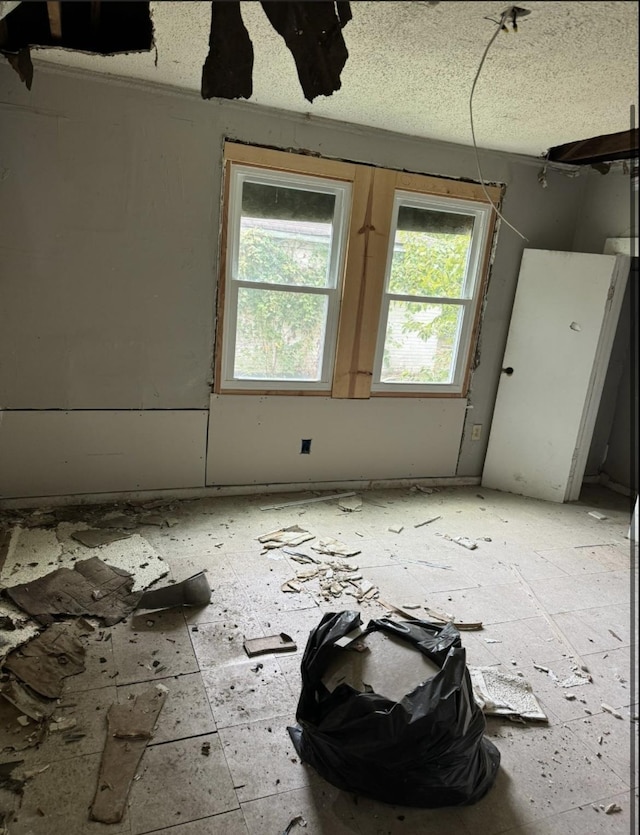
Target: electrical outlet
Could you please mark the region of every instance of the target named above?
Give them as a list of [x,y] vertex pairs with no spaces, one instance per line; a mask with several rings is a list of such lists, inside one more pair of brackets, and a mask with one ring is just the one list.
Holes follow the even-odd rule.
[[471,436],[471,440],[476,441],[480,440],[482,432],[482,424],[476,424],[472,426]]

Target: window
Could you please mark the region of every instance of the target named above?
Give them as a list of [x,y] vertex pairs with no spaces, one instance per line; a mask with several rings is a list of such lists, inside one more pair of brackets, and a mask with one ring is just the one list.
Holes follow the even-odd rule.
[[410,387],[442,392],[461,392],[473,323],[474,299],[479,282],[481,245],[491,208],[477,206],[467,201],[428,197],[396,191],[393,213],[377,347],[373,391],[405,391]]
[[[482,189],[474,184],[226,143],[225,194],[215,373],[215,392],[330,394],[334,397],[465,395],[493,231],[493,211]],[[500,201],[501,189],[488,188],[494,202]]]
[[350,192],[349,184],[282,173],[263,172],[236,165],[231,171],[225,318],[227,331],[223,351],[223,372],[225,387],[252,389],[267,382],[283,390],[312,388],[330,390],[339,311],[344,258],[345,228]]

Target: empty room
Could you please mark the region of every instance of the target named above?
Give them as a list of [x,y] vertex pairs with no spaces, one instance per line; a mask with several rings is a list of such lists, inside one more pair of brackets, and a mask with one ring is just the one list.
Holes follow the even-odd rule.
[[638,3],[534,1],[520,7],[483,2],[79,2],[0,2],[0,835],[594,835],[637,831],[638,248]]

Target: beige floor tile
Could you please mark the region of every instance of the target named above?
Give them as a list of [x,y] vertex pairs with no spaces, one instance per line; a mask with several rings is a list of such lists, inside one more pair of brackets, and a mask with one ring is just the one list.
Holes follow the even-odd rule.
[[576,547],[538,551],[539,555],[568,574],[590,574],[613,570],[624,570],[630,568],[630,550],[618,545],[601,545],[590,547]]
[[168,829],[157,830],[151,835],[248,835],[248,833],[242,812],[237,810],[206,818],[194,822],[172,827]]
[[202,674],[203,679],[216,724],[219,729],[230,726],[292,713],[295,709],[296,700],[284,676],[273,657],[265,655],[257,658],[204,670]]
[[243,802],[303,787],[309,783],[309,771],[307,766],[302,765],[294,748],[287,731],[287,726],[295,724],[295,718],[291,716],[284,716],[221,729],[219,733],[225,756],[231,772],[239,801]]
[[[588,835],[605,835],[631,832],[631,816],[630,811],[631,799],[629,793],[613,797],[601,798],[598,803],[584,805],[545,819],[518,828],[509,830],[505,835]],[[615,814],[607,815],[600,807],[605,807],[614,802],[621,807],[621,812]]]
[[51,765],[47,770],[30,780],[21,805],[10,828],[11,835],[100,835],[130,833],[129,814],[125,813],[122,823],[107,825],[90,821],[89,810],[96,788],[101,754],[93,754],[73,758]]
[[226,618],[217,622],[195,624],[190,626],[190,635],[195,654],[201,670],[211,667],[216,667],[248,659],[243,644],[245,639],[260,637],[264,634],[257,617],[251,616],[245,612],[244,618]]
[[631,618],[630,605],[616,605],[587,609],[582,609],[572,612],[559,613],[553,616],[555,621],[563,632],[568,635],[577,652],[584,654],[589,654],[600,651],[614,651],[631,643]]
[[610,605],[628,605],[631,591],[629,571],[605,571],[597,574],[585,574],[534,581],[530,585],[549,614],[595,608]]
[[598,758],[630,787],[632,781],[631,736],[638,731],[627,715],[621,721],[605,711],[601,713],[567,722],[566,727],[580,739],[591,752],[589,756]]
[[596,797],[603,797],[626,792],[626,787],[619,777],[596,758],[590,758],[590,751],[568,729],[561,727],[519,727],[512,731],[506,728],[499,737],[492,737],[502,756],[501,767],[495,784],[486,796],[474,806],[460,809],[459,813],[469,832],[482,832],[488,835],[505,832],[535,820],[543,819],[589,802]]
[[[150,744],[154,745],[166,742],[215,732],[215,725],[200,673],[193,673],[171,678],[163,678],[157,682],[169,690]],[[143,682],[134,684],[117,687],[117,700],[123,704],[131,695],[137,695],[153,686],[154,682]]]
[[291,835],[354,835],[360,831],[355,817],[356,805],[353,798],[315,777],[308,786],[273,797],[267,797],[241,804],[250,835],[267,835],[267,833],[282,833],[293,818],[302,816],[307,825],[303,828],[294,829]]
[[112,641],[115,663],[118,674],[116,681],[118,685],[143,681],[147,681],[170,676],[198,672],[198,665],[192,647],[187,626],[181,609],[160,610],[131,616],[126,622],[116,625],[112,631]]
[[[238,808],[237,800],[228,768],[217,735],[213,734],[149,747],[145,752],[139,771],[140,779],[134,782],[130,797],[131,826],[133,835],[137,835],[207,817]],[[205,742],[210,744],[209,756],[202,755],[202,746]]]
[[487,586],[429,594],[426,602],[435,608],[454,614],[458,619],[465,621],[479,621],[486,625],[515,621],[538,616],[539,611],[519,583],[512,583],[500,586]]
[[433,809],[419,809],[383,804],[370,799],[358,798],[354,813],[360,832],[364,835],[413,835],[465,835],[470,834],[461,819],[457,809],[453,808]]

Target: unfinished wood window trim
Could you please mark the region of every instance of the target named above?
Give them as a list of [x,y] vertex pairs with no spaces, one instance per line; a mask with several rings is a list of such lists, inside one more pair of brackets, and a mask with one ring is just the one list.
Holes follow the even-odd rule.
[[[483,233],[481,262],[477,275],[477,285],[472,297],[475,305],[468,344],[464,349],[463,374],[454,391],[426,386],[411,390],[372,390],[380,322],[396,192],[414,192],[420,195],[467,200],[485,206],[492,202],[499,206],[503,193],[503,187],[486,186],[489,198],[479,184],[399,171],[252,146],[234,142],[224,142],[224,189],[220,251],[220,274],[217,309],[213,391],[217,394],[241,394],[265,396],[317,396],[348,399],[366,399],[374,397],[421,398],[463,398],[467,395],[477,343],[495,230],[495,212],[490,213]],[[307,385],[302,388],[270,386],[243,388],[231,387],[223,383],[223,341],[225,318],[231,170],[234,165],[301,176],[322,178],[349,183],[351,188],[351,204],[348,215],[343,271],[337,280],[342,282],[339,315],[333,355],[333,372],[330,384]]]

